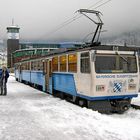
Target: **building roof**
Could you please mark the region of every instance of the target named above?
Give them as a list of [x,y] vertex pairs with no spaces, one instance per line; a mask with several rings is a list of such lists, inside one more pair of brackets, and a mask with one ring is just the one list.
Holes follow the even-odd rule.
[[18,26],[14,25],[7,27],[7,30],[12,28],[15,29],[20,29]]
[[85,43],[79,42],[56,42],[42,41],[22,41],[22,40],[18,43],[23,44],[25,44],[29,45],[34,44],[52,44],[65,45],[79,45],[77,44],[81,45]]

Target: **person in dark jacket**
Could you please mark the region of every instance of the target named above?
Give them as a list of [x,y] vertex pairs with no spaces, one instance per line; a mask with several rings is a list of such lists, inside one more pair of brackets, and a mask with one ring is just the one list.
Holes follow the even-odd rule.
[[6,83],[7,83],[9,77],[9,73],[6,67],[4,65],[1,70],[0,68],[0,88],[1,86],[0,90],[1,88],[1,93],[0,94],[3,95],[7,95],[7,87]]

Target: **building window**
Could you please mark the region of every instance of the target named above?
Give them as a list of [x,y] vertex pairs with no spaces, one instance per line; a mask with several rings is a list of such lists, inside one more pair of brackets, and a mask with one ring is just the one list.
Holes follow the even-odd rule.
[[66,72],[66,55],[62,56],[60,56],[60,71],[62,72]]
[[23,70],[27,70],[27,63],[22,63],[21,68]]
[[69,55],[68,56],[68,71],[71,72],[77,72],[77,55],[75,54],[71,54]]
[[58,71],[58,57],[54,57],[52,60],[52,71]]
[[8,32],[13,33],[18,33],[19,31],[19,29],[17,28],[10,28],[9,27]]
[[81,64],[80,62],[81,73],[90,73],[90,61],[89,52],[84,52],[86,53],[81,53],[81,60],[80,58]]

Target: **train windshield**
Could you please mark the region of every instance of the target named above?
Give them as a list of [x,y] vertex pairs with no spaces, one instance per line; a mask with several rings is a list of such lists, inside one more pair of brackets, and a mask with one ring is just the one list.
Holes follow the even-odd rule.
[[114,55],[96,55],[95,68],[96,73],[135,73],[137,72],[137,68],[136,57],[133,55],[123,55],[118,54]]

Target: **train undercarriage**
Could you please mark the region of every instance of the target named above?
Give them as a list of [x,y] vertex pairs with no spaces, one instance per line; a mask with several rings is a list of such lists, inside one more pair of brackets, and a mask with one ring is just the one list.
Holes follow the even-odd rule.
[[101,113],[109,114],[113,113],[117,113],[121,114],[128,110],[131,106],[131,99],[127,98],[129,99],[121,99],[105,100],[100,100],[92,101],[88,101],[85,99],[78,97],[73,96],[59,91],[55,91],[54,90],[53,95],[62,99],[64,99],[73,103],[82,107],[86,107],[95,111],[97,111]]
[[[67,100],[69,102],[73,103],[82,107],[86,107],[95,111],[97,111],[101,113],[108,114],[116,113],[121,114],[128,110],[131,106],[131,100],[130,98],[126,99],[121,99],[105,100],[101,100],[89,101],[85,99],[79,97],[73,96],[69,94],[55,90],[53,90],[53,96],[58,97],[62,99]],[[29,85],[30,85],[35,88],[41,90],[43,89],[38,86],[29,84],[30,83],[25,83]],[[23,80],[22,82],[24,83]]]
[[91,109],[99,111],[101,113],[106,113],[108,114],[113,113],[117,113],[121,114],[128,110],[131,106],[131,99],[119,99],[115,100],[109,100],[93,101],[89,101],[89,103],[88,108],[92,108]]

